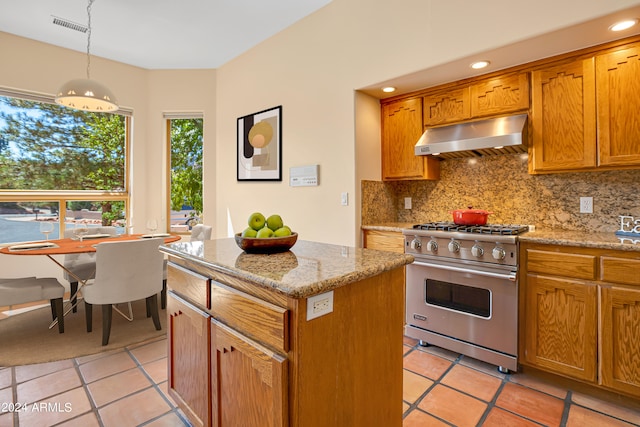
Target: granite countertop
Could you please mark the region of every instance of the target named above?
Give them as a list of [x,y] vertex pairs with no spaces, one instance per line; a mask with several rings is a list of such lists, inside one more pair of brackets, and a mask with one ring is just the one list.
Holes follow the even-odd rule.
[[273,254],[247,254],[237,246],[233,238],[196,242],[179,242],[161,246],[160,250],[164,253],[194,262],[208,268],[254,283],[259,286],[271,289],[294,298],[304,298],[331,290],[405,265],[413,262],[413,256],[383,251],[350,247],[298,240],[290,251]]
[[404,229],[411,229],[415,223],[403,222],[387,222],[389,223],[384,223],[363,225],[360,227],[364,230],[374,230],[383,231],[400,232]]
[[521,242],[527,242],[545,244],[550,244],[618,250],[631,251],[640,251],[640,236],[630,236],[616,235],[615,233],[575,231],[552,229],[544,230],[537,229],[518,236]]
[[[597,248],[602,249],[620,250],[629,251],[640,251],[640,236],[629,236],[617,235],[613,232],[603,232],[575,231],[556,229],[538,229],[519,235],[519,240],[525,242]],[[374,230],[400,232],[404,229],[411,229],[414,223],[398,222],[387,222],[389,223],[370,224],[360,226],[364,230]]]

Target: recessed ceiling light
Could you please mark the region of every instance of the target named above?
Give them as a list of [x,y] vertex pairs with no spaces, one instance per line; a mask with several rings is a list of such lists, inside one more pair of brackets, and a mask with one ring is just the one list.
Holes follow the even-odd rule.
[[486,60],[480,60],[482,61],[477,61],[471,64],[471,68],[476,69],[481,69],[487,67],[489,64],[490,66],[490,61]]
[[386,87],[382,88],[382,91],[386,93],[390,93],[395,91],[397,89],[394,87],[388,86],[390,87]]
[[611,31],[621,31],[625,30],[634,26],[638,23],[638,19],[629,19],[631,20],[626,20],[618,22],[610,26],[609,29]]

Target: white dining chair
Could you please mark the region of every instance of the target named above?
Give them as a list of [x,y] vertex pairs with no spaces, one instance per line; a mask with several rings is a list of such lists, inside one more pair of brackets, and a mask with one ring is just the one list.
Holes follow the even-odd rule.
[[102,345],[108,345],[111,328],[112,312],[116,304],[128,303],[142,299],[146,299],[148,316],[152,317],[156,330],[160,330],[161,326],[159,318],[157,295],[162,290],[163,256],[157,249],[164,240],[160,238],[147,239],[115,242],[104,242],[96,245],[96,268],[95,277],[83,287],[87,327],[87,332],[92,332],[92,305],[98,305],[102,306]]
[[[95,253],[82,253],[78,254],[65,254],[63,263],[64,267],[64,278],[69,281],[70,287],[71,303],[73,308],[73,312],[77,312],[77,302],[78,278],[85,281],[94,277],[96,266],[96,262]],[[116,235],[116,227],[110,226],[102,226],[100,227],[90,228],[92,234],[108,234],[114,236]],[[74,237],[72,228],[64,230],[64,238],[70,238]]]
[[59,283],[57,279],[51,278],[21,277],[23,278],[0,278],[0,306],[8,306],[46,300],[50,301],[52,316],[53,320],[57,319],[59,333],[64,333],[63,298],[65,289],[63,285]]
[[[210,240],[212,235],[212,226],[201,224],[196,224],[191,231],[190,241],[199,241]],[[161,296],[161,308],[164,309],[166,308],[166,302],[167,268],[167,261],[165,258],[163,266],[163,276]]]

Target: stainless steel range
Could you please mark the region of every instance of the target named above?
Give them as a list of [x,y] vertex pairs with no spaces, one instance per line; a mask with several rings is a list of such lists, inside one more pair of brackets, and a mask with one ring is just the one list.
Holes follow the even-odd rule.
[[406,335],[420,340],[422,345],[433,344],[496,365],[501,372],[517,371],[517,328],[518,282],[517,278],[518,256],[517,243],[518,235],[529,230],[528,226],[512,225],[461,226],[446,222],[419,224],[410,229],[403,230],[405,241],[405,252],[414,255],[415,261],[406,268]]

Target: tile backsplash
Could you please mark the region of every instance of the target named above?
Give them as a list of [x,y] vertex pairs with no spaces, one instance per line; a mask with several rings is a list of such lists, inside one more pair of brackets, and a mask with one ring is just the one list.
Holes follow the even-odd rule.
[[[389,222],[403,222],[452,221],[450,211],[471,206],[492,212],[487,222],[506,224],[529,224],[541,228],[588,231],[614,232],[620,228],[619,215],[640,216],[640,170],[568,173],[543,175],[529,175],[527,171],[527,155],[515,154],[468,159],[448,159],[441,162],[441,178],[437,181],[362,181],[362,225],[368,225]],[[580,197],[593,197],[593,214],[580,213]],[[412,197],[412,209],[404,209],[404,197]]]

